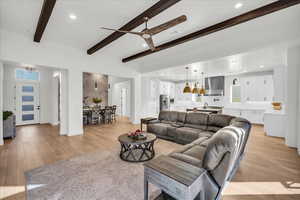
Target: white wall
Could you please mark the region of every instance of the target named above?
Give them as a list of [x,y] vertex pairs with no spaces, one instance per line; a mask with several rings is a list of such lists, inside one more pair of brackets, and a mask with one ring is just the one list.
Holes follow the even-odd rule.
[[129,78],[125,78],[113,76],[108,76],[108,83],[110,88],[108,90],[108,105],[112,105],[113,103],[112,95],[113,93],[113,88],[114,84],[122,82],[130,81],[130,79]]
[[[82,72],[100,73],[104,74],[117,76],[121,77],[132,78],[139,74],[135,69],[126,67],[119,59],[107,54],[104,50],[101,54],[97,53],[93,55],[87,55],[85,50],[64,46],[46,41],[39,43],[35,43],[32,41],[32,37],[28,37],[15,33],[6,31],[0,29],[0,60],[9,61],[19,63],[24,63],[39,66],[45,66],[68,70],[67,77],[68,81],[65,87],[67,89],[68,107],[67,113],[64,117],[68,117],[68,124],[65,124],[65,130],[71,135],[83,134],[82,123]],[[140,108],[132,103],[131,107],[135,113],[132,119],[136,122],[140,120],[136,118],[139,114]],[[134,85],[136,91],[131,93],[133,95],[140,93],[138,89],[139,85]],[[64,130],[61,134],[65,134]]]
[[142,88],[143,90],[145,89],[141,87],[142,81],[141,75],[136,75],[131,81],[132,88],[131,93],[131,122],[135,124],[139,124],[142,116],[142,98],[141,94]]
[[143,107],[143,108],[141,111],[141,117],[145,117],[156,116],[159,111],[158,105],[159,101],[159,81],[158,79],[154,79],[147,77],[142,77],[141,82],[141,88],[143,88],[141,91],[141,99]]
[[286,90],[286,73],[287,67],[285,66],[278,66],[274,68],[274,73],[273,77],[274,81],[274,101],[282,102],[285,103],[286,101],[286,95],[287,97]]
[[286,144],[291,147],[298,147],[298,151],[300,155],[300,129],[299,125],[300,121],[300,110],[299,112],[300,106],[299,107],[300,101],[300,97],[299,99],[300,91],[300,84],[299,80],[300,74],[300,46],[296,46],[298,47],[293,47],[288,49],[287,60],[287,80],[286,78],[287,84],[287,94],[286,111],[287,115],[286,132]]
[[69,104],[68,93],[69,95],[68,88],[68,71],[66,70],[61,70],[61,87],[60,106],[60,135],[68,135],[69,131],[69,123],[68,119],[69,113],[68,102]]
[[58,116],[59,112],[59,105],[58,101],[59,101],[58,97],[59,89],[60,76],[60,72],[56,71],[55,71],[53,75],[55,75],[55,77],[53,76],[51,81],[52,89],[51,106],[52,114],[50,123],[53,125],[57,125],[59,124],[59,120]]
[[[54,121],[53,118],[53,102],[54,94],[53,90],[56,89],[52,87],[53,75],[53,71],[51,68],[39,67],[37,69],[40,73],[40,80],[39,84],[40,88],[40,123],[51,123]],[[15,77],[15,70],[20,67],[15,65],[9,64],[4,64],[4,80],[3,89],[4,97],[3,101],[4,101],[3,109],[11,111],[15,113],[16,112],[15,91],[16,82]]]
[[127,90],[126,107],[126,111],[125,116],[130,117],[131,117],[131,82],[129,79],[128,81],[116,83],[112,84],[110,90],[111,90],[112,98],[110,106],[111,105],[117,105],[117,114],[120,115],[121,115],[121,93],[122,89],[126,89]]
[[3,139],[3,113],[2,115],[3,107],[3,64],[4,63],[0,62],[0,113],[1,111],[0,116],[0,145],[3,145],[4,144]]
[[82,117],[83,113],[82,109],[83,105],[82,98],[83,100],[82,94],[83,96],[83,74],[81,71],[73,70],[69,70],[68,73],[68,136],[78,135],[83,134],[83,124]]

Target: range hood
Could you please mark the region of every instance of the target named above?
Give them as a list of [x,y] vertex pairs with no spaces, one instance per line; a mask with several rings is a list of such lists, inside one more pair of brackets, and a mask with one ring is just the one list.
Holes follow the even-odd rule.
[[225,78],[224,76],[217,76],[215,77],[211,77],[205,78],[205,88],[206,92],[205,96],[224,96],[224,92]]

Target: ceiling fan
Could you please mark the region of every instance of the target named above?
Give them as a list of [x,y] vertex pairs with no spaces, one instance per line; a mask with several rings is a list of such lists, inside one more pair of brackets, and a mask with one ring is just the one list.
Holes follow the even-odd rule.
[[146,42],[150,49],[153,51],[155,50],[155,46],[153,42],[152,36],[157,34],[161,32],[177,25],[186,21],[187,19],[188,18],[184,15],[181,16],[174,19],[152,28],[149,29],[148,26],[149,17],[144,17],[145,24],[145,28],[144,30],[140,32],[136,32],[130,31],[120,30],[102,27],[100,28],[107,30],[115,31],[119,32],[132,34],[137,35],[143,38]]

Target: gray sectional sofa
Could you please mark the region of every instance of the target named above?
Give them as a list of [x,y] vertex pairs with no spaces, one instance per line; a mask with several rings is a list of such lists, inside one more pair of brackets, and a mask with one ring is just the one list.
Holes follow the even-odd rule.
[[225,183],[231,179],[235,173],[243,156],[245,148],[251,128],[251,124],[248,120],[227,115],[219,114],[209,114],[193,112],[189,113],[172,111],[161,111],[157,120],[151,121],[147,126],[147,131],[155,134],[160,138],[166,139],[184,145],[167,156],[200,168],[204,168],[208,175],[202,183],[203,190],[201,193],[202,198],[197,199],[206,200],[220,199],[222,189],[224,188]]

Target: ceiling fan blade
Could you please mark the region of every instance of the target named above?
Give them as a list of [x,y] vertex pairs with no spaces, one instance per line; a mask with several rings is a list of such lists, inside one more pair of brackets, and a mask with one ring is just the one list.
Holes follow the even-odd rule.
[[152,28],[148,30],[148,33],[152,35],[153,35],[157,34],[161,32],[177,25],[186,21],[187,19],[186,15],[183,15],[179,17],[162,24]]
[[146,38],[143,37],[143,39],[144,39],[151,50],[154,51],[155,49],[154,43],[152,37]]
[[141,36],[143,33],[130,31],[126,31],[122,30],[114,29],[109,28],[101,27],[101,29],[113,31],[125,33],[133,34]]

